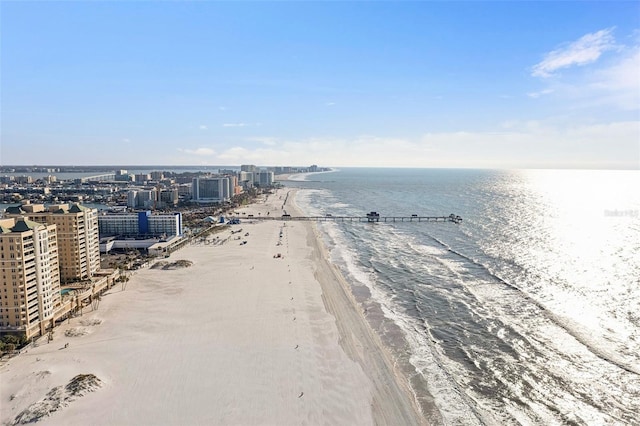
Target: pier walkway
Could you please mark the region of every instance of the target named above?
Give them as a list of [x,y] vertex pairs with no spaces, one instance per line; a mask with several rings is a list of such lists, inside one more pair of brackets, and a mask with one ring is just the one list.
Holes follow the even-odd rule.
[[251,216],[247,219],[260,220],[273,220],[296,221],[314,221],[353,222],[440,222],[450,222],[458,224],[462,222],[462,218],[456,215],[442,216],[420,216],[416,215],[406,216],[381,216],[377,214],[371,214],[376,212],[372,212],[364,216],[335,216],[331,215],[319,216],[293,216],[286,214],[279,216]]

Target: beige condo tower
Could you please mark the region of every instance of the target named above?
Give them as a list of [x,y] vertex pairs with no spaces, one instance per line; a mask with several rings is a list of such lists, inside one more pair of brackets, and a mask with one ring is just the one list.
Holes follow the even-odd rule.
[[51,324],[56,309],[60,304],[60,283],[56,231],[56,225],[41,224],[24,218],[0,219],[0,332],[7,333],[24,334],[27,339],[44,333]]
[[98,226],[98,214],[97,209],[89,208],[75,204],[62,204],[46,206],[40,204],[24,204],[17,207],[7,208],[6,217],[24,216],[33,221],[45,224],[55,224],[57,228],[58,250],[60,274],[60,282],[65,283],[87,280],[94,276],[100,269],[99,235]]

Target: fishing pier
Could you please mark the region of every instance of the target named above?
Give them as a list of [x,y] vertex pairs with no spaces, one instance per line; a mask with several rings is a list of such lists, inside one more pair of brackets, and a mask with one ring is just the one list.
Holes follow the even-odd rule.
[[279,217],[275,216],[255,216],[249,215],[249,218],[255,220],[273,220],[296,221],[311,221],[326,222],[330,221],[337,222],[367,222],[371,223],[380,222],[450,222],[458,224],[463,221],[461,217],[453,214],[446,216],[421,216],[417,215],[403,216],[382,216],[376,212],[371,212],[363,216],[334,216],[330,214],[323,216],[292,216],[286,213]]

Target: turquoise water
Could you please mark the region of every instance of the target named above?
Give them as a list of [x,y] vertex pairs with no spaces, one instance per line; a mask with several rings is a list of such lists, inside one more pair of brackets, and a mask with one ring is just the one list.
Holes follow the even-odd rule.
[[461,215],[464,220],[459,226],[451,223],[318,223],[332,260],[347,278],[363,309],[381,308],[387,323],[372,323],[397,354],[411,379],[411,386],[434,424],[636,424],[640,405],[640,191],[640,172],[631,171],[530,170],[516,171],[412,169],[346,169],[331,173],[309,175],[310,182],[287,182],[302,189],[295,201],[310,215],[363,215],[373,210],[383,215]]

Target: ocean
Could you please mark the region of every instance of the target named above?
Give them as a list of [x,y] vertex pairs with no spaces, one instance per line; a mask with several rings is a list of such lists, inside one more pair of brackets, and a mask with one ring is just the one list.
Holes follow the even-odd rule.
[[352,223],[317,222],[332,262],[342,271],[367,318],[399,361],[426,416],[434,424],[461,425],[617,425],[640,424],[640,191],[640,171],[532,170],[402,169],[349,168],[327,173],[305,175],[304,181],[289,181],[285,185],[301,188],[295,201],[308,215],[361,216],[372,210],[383,216],[462,216],[462,223],[438,222]]

